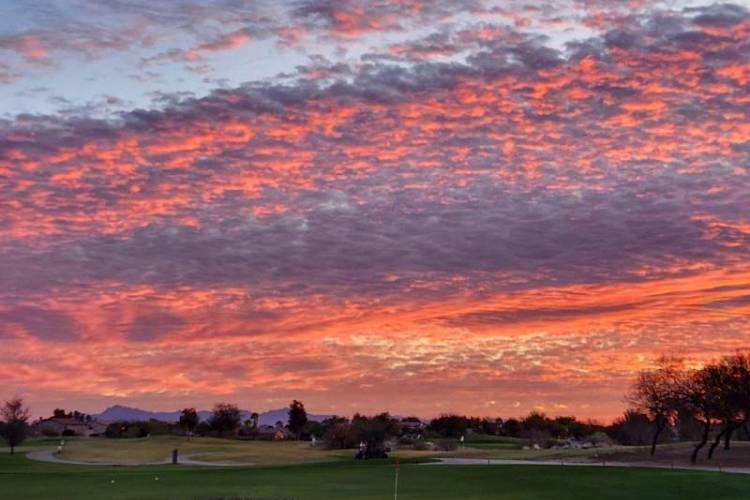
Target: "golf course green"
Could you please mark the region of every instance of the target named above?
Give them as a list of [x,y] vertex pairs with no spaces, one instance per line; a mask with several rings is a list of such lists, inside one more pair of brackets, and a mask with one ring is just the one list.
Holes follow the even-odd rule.
[[[27,452],[51,450],[58,440],[44,439],[30,440],[11,456],[5,448],[0,455],[0,499],[192,499],[244,498],[251,499],[393,499],[396,468],[393,460],[360,462],[350,458],[350,452],[314,449],[297,442],[247,442],[202,438],[188,442],[178,437],[157,437],[149,439],[75,439],[67,441],[65,455],[71,460],[128,463],[128,459],[153,460],[165,458],[165,450],[177,445],[194,456],[218,461],[245,460],[257,464],[228,467],[176,465],[75,465],[43,462],[27,458]],[[747,498],[750,490],[750,475],[695,471],[585,466],[511,465],[429,465],[430,458],[407,453],[400,456],[398,499],[634,499],[726,499]]]
[[[25,456],[28,451],[49,448],[49,443],[29,443],[12,456],[5,451],[0,457],[0,499],[214,499],[223,498],[276,499],[386,499],[394,497],[395,463],[389,460],[361,462],[325,454],[321,462],[274,465],[215,467],[176,465],[130,466],[78,465],[48,463],[31,460]],[[728,499],[747,498],[750,490],[750,475],[657,469],[516,465],[425,465],[422,458],[406,458],[399,468],[399,499],[610,499]]]

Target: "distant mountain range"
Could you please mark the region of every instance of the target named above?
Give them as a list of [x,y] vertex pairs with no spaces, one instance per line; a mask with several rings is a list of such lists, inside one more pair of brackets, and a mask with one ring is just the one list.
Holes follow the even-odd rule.
[[[150,419],[171,423],[178,421],[182,410],[167,412],[161,412],[151,411],[119,405],[115,405],[109,407],[102,412],[98,414],[93,415],[97,420],[110,422],[123,420],[128,421],[146,421]],[[277,421],[281,421],[286,424],[288,417],[288,408],[283,408],[259,413],[259,425],[274,425]],[[333,415],[319,415],[307,413],[308,420],[317,421],[322,421]],[[202,410],[197,412],[201,421],[207,420],[211,416],[211,411]],[[242,421],[250,419],[252,412],[247,410],[241,410]]]

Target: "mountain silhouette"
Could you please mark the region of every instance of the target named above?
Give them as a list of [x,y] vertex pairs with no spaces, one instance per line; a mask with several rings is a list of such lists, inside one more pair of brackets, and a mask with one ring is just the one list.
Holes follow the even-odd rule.
[[[118,421],[146,421],[152,419],[165,422],[173,423],[178,421],[182,410],[178,410],[169,412],[144,410],[139,408],[120,405],[114,405],[107,408],[100,413],[92,415],[98,420],[107,422]],[[277,421],[281,421],[286,424],[288,417],[288,408],[282,408],[259,413],[259,425],[274,425]],[[319,415],[308,413],[308,419],[314,421],[321,421],[333,415]],[[211,411],[205,410],[197,411],[200,421],[206,420],[211,416]],[[250,419],[252,412],[248,410],[241,410],[241,417],[243,421]]]

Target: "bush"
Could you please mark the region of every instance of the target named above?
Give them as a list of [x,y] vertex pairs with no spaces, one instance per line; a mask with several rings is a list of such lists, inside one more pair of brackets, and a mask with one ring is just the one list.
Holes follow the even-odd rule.
[[426,451],[431,450],[433,449],[432,444],[424,441],[417,441],[414,445],[414,450],[421,451]]
[[239,428],[237,435],[240,439],[257,439],[258,435],[258,430],[255,428],[245,426]]
[[544,447],[548,443],[551,438],[550,434],[546,430],[533,429],[529,430],[524,430],[521,434],[521,438],[525,440],[527,446],[532,447],[535,445],[539,447]]
[[41,434],[46,437],[59,437],[60,435],[61,434],[53,429],[51,429],[46,428],[41,430]]
[[153,419],[151,419],[144,425],[145,432],[144,437],[149,434],[152,435],[169,435],[177,433],[179,431],[179,427],[173,424]]
[[436,442],[436,446],[438,450],[443,451],[455,451],[458,447],[458,440],[454,439],[441,439]]
[[150,433],[150,431],[148,422],[137,421],[133,422],[123,421],[118,421],[108,425],[105,432],[105,436],[112,438],[131,438],[140,437],[138,438],[147,437]]
[[520,421],[516,419],[511,418],[504,422],[501,429],[501,433],[505,436],[518,438],[523,430]]
[[[650,419],[647,415],[631,410],[627,410],[622,417],[615,420],[608,430],[608,434],[616,441],[624,445],[646,445],[651,444],[653,432],[653,425]],[[667,439],[668,433],[664,432],[660,437],[664,440]]]
[[564,440],[562,441],[557,439],[551,438],[550,438],[545,441],[543,445],[540,445],[541,448],[547,449],[552,448],[558,446],[564,445]]
[[401,436],[398,440],[398,444],[401,446],[411,446],[416,444],[417,440],[411,437],[407,436]]
[[610,446],[613,444],[612,440],[605,432],[598,431],[585,438],[585,441],[591,442],[594,446]]
[[351,431],[349,423],[346,419],[340,419],[334,422],[331,422],[326,431],[324,436],[324,440],[328,449],[345,449],[354,447],[358,444],[357,437],[353,431]]
[[76,436],[76,434],[74,430],[70,429],[66,429],[62,432],[62,436],[70,437],[71,436]]
[[206,422],[200,422],[197,426],[195,430],[195,434],[201,437],[203,437],[207,436],[211,432],[211,428],[209,424]]

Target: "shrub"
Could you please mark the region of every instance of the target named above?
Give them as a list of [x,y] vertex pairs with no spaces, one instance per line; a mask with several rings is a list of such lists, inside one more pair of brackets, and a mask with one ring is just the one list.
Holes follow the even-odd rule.
[[458,447],[458,440],[454,439],[441,439],[436,442],[436,446],[438,450],[443,451],[455,451]]
[[592,434],[584,440],[590,442],[596,446],[610,446],[613,444],[612,440],[605,432],[597,431]]
[[[608,434],[616,441],[624,445],[650,445],[653,433],[653,424],[647,415],[631,410],[627,410],[622,417],[615,420],[608,430]],[[662,433],[662,440],[667,439],[667,433]]]
[[209,424],[206,422],[200,422],[196,427],[195,432],[198,436],[203,437],[207,436],[211,432],[211,428]]
[[524,430],[521,434],[521,438],[526,441],[527,446],[532,447],[535,445],[539,447],[544,447],[551,437],[546,430],[534,429]]
[[150,434],[150,431],[148,422],[137,421],[133,422],[123,421],[118,421],[108,425],[105,432],[105,436],[112,438],[123,438],[146,437]]
[[239,438],[244,439],[258,439],[258,431],[256,428],[244,426],[239,429],[237,434]]
[[398,440],[398,444],[402,446],[411,446],[416,444],[417,440],[412,437],[408,436],[401,436]]
[[433,448],[431,444],[427,442],[423,441],[417,441],[414,445],[414,450],[421,451],[423,451],[432,450]]
[[46,428],[41,430],[41,434],[46,437],[59,437],[60,433],[53,429]]
[[349,423],[345,420],[341,420],[330,424],[324,436],[327,449],[344,449],[356,446],[356,437],[353,432],[351,432]]
[[511,418],[505,421],[502,426],[501,431],[503,435],[511,437],[519,437],[523,429],[519,420]]

